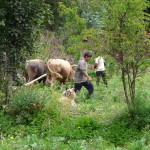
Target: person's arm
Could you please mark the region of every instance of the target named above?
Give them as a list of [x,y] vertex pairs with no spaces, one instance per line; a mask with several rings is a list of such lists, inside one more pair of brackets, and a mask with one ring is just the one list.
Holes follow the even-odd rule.
[[96,69],[98,65],[96,62],[94,65],[94,69]]
[[92,79],[87,73],[86,73],[85,75],[90,82]]

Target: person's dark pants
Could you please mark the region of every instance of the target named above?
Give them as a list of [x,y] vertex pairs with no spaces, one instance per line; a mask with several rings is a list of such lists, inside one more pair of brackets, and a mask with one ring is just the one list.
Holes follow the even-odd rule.
[[107,88],[107,84],[105,71],[96,71],[96,79],[97,77],[96,84],[99,85],[100,83],[100,78],[101,76],[103,80],[105,85],[106,85]]
[[80,91],[83,85],[88,91],[90,96],[91,94],[92,96],[94,89],[94,87],[92,83],[88,81],[84,81],[86,82],[79,83],[75,83],[74,90],[75,88],[75,92]]

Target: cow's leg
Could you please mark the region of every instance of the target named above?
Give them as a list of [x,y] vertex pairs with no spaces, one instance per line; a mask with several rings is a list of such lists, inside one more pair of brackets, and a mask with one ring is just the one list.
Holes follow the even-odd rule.
[[45,85],[46,79],[46,78],[45,76],[42,80],[43,84],[44,85]]
[[29,82],[31,81],[34,80],[35,75],[31,73],[29,73],[28,83]]
[[23,77],[25,82],[28,82],[29,81],[29,77],[27,72],[23,72]]
[[31,67],[28,71],[28,74],[29,78],[28,82],[30,82],[35,79],[36,73],[37,73],[37,69],[35,67]]
[[47,80],[51,88],[54,84],[54,78],[50,76],[47,76]]
[[[30,74],[29,73],[28,83],[34,80],[34,75]],[[34,83],[31,83],[33,84],[30,84],[31,87]]]
[[50,87],[53,87],[54,83],[54,80],[53,77],[50,83]]

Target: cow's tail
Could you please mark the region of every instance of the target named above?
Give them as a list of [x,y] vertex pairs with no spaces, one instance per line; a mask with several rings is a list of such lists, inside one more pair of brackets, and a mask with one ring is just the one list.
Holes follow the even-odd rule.
[[52,71],[49,66],[49,61],[47,64],[47,67],[51,74],[55,75],[56,78],[63,79],[63,78],[59,73],[55,72]]

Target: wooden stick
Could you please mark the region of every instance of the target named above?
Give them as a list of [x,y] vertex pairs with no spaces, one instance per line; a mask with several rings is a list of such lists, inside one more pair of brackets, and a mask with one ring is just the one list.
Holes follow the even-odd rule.
[[29,82],[24,85],[27,86],[28,86],[32,84],[42,78],[47,76],[47,74],[43,74],[43,75]]

